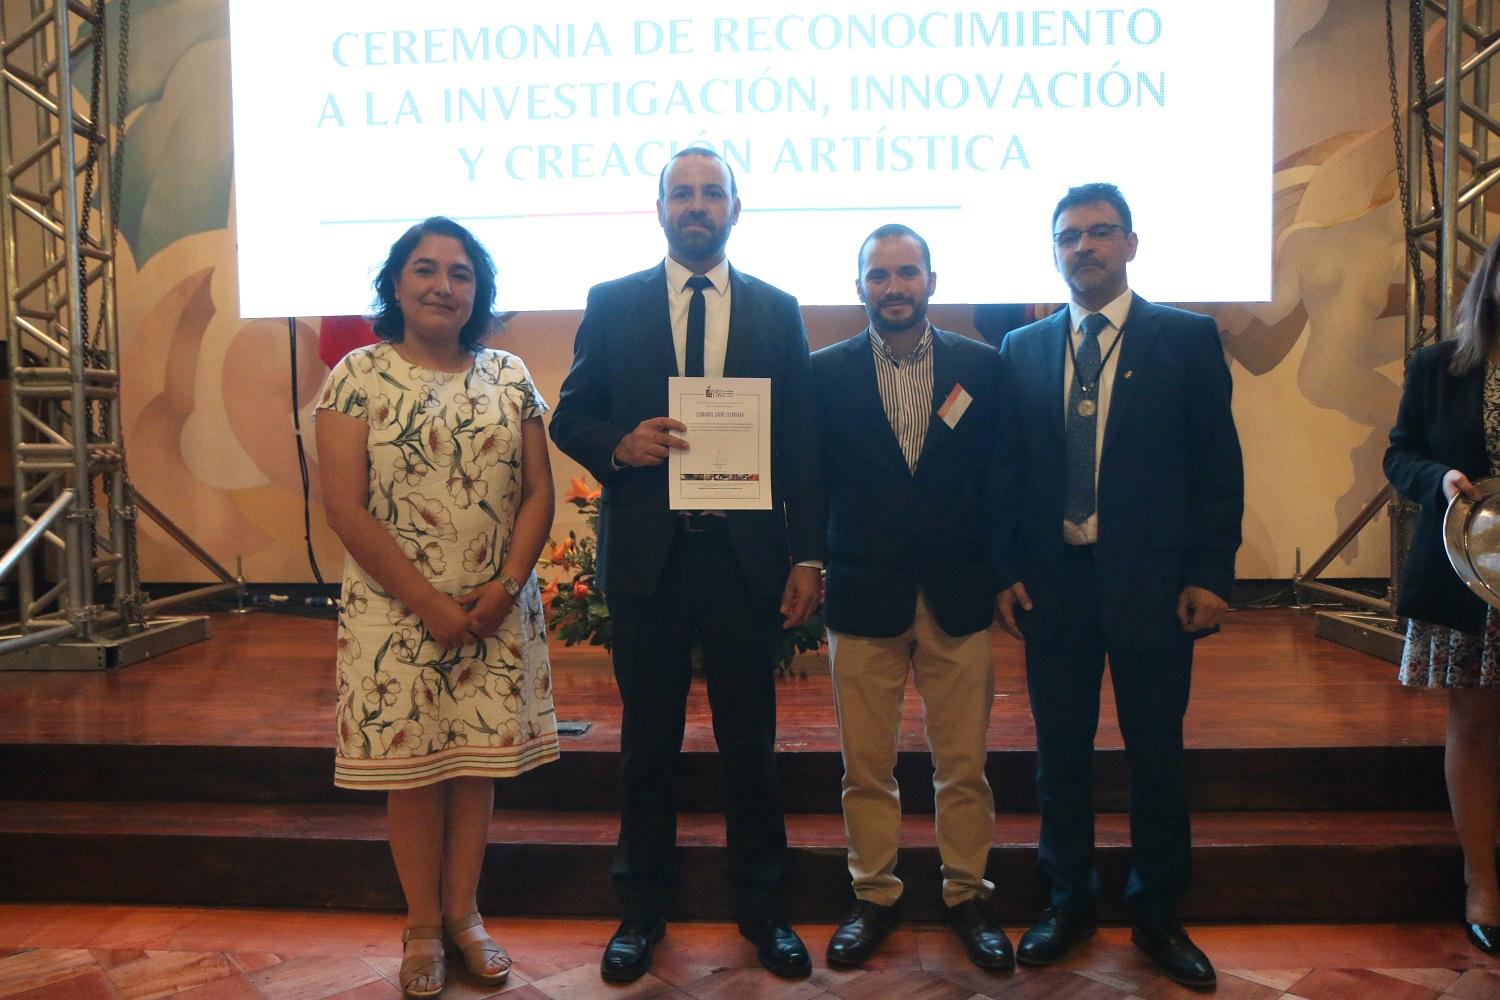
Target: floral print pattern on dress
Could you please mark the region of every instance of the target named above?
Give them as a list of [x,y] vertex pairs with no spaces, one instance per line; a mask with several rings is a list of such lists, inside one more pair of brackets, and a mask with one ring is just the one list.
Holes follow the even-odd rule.
[[[336,783],[346,787],[411,788],[460,774],[504,776],[523,772],[558,755],[551,681],[538,584],[532,574],[498,632],[457,649],[442,649],[415,614],[347,559],[337,633]],[[409,561],[440,591],[454,598],[500,576],[520,495],[522,421],[540,416],[546,408],[518,357],[500,351],[480,350],[467,373],[437,372],[407,363],[389,343],[352,351],[329,375],[318,406],[360,419],[368,426],[368,512],[382,524]]]

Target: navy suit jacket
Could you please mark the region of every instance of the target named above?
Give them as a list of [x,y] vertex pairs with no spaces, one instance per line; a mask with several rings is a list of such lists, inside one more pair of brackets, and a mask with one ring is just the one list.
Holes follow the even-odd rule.
[[1448,372],[1457,342],[1450,340],[1420,348],[1409,360],[1398,415],[1384,460],[1385,474],[1398,492],[1421,507],[1398,594],[1398,614],[1476,634],[1483,631],[1487,605],[1467,588],[1447,558],[1442,539],[1442,524],[1448,505],[1441,486],[1445,474],[1456,467],[1474,482],[1492,474],[1483,431],[1483,365],[1459,377]]
[[[664,264],[593,287],[576,337],[573,366],[564,381],[549,429],[558,448],[584,466],[601,484],[598,581],[603,591],[630,597],[647,597],[656,589],[679,518],[669,507],[666,465],[614,470],[610,459],[619,441],[645,419],[668,415],[668,378],[678,374],[672,336]],[[772,385],[772,509],[728,511],[729,530],[740,566],[752,591],[763,596],[780,596],[792,562],[821,558],[823,513],[806,334],[795,298],[731,267],[731,308],[724,377],[769,377]]]
[[[891,429],[879,392],[869,330],[814,353],[812,360],[818,402],[828,514],[825,621],[835,631],[880,638],[901,635],[912,623],[919,589],[942,630],[958,637],[989,627],[997,584],[987,556],[996,507],[990,495],[990,460],[998,403],[999,358],[992,347],[934,327],[934,385],[929,428],[916,469],[912,472]],[[936,413],[959,384],[974,400],[952,429]]]
[[[1125,323],[1100,458],[1097,498],[1101,614],[1107,642],[1122,648],[1166,648],[1184,639],[1174,612],[1181,589],[1191,584],[1228,599],[1234,575],[1234,557],[1241,540],[1243,477],[1241,452],[1230,407],[1231,381],[1215,323],[1210,317],[1150,303],[1136,295]],[[1023,581],[1036,609],[1018,614],[1026,636],[1052,636],[1070,622],[1070,602],[1061,577],[1064,482],[1064,360],[1070,313],[1065,309],[1007,335],[1001,346],[1001,415],[995,451],[1004,521],[994,555],[1002,588]]]

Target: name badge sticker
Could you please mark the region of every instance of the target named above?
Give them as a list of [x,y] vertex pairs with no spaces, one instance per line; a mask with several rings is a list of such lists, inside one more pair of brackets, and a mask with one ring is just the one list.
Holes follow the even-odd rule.
[[955,429],[961,419],[973,401],[972,396],[957,382],[937,411],[940,419],[951,429]]

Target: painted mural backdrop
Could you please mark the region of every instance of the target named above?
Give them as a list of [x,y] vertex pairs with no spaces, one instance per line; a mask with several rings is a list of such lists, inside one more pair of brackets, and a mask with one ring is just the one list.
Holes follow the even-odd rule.
[[[1289,577],[1299,546],[1307,563],[1381,484],[1379,458],[1399,393],[1403,275],[1380,5],[1356,0],[1280,0],[1277,5],[1276,246],[1274,300],[1265,304],[1203,307],[1218,317],[1236,383],[1235,408],[1247,459],[1246,543],[1237,566],[1241,578]],[[133,0],[127,145],[119,281],[127,444],[137,486],[225,564],[242,555],[251,582],[300,582],[312,579],[302,541],[302,499],[294,436],[290,334],[285,321],[242,321],[236,315],[227,12],[222,0]],[[517,316],[500,343],[525,358],[543,394],[553,400],[569,361],[577,312]],[[148,524],[142,524],[142,566],[148,582],[202,579],[200,567]],[[325,370],[317,355],[318,319],[297,321],[297,405],[306,420]],[[1216,204],[1203,206],[1200,239],[1205,255],[1237,236],[1236,197],[1228,190]],[[1333,572],[1377,577],[1388,571],[1387,541],[1377,525]],[[808,325],[815,347],[858,329],[863,313],[854,307],[809,310]],[[313,454],[315,548],[325,576],[335,575],[342,551],[321,521]],[[935,307],[937,323],[973,333],[967,307]],[[1171,165],[1183,171],[1212,170],[1216,151],[1205,149],[1200,161]],[[286,247],[286,267],[316,269],[320,263]],[[562,487],[581,470],[555,455],[555,472]],[[1151,253],[1151,219],[1137,219],[1143,255]],[[641,247],[641,267],[659,258],[660,247]],[[1057,299],[1060,286],[1038,290],[1038,300]],[[942,272],[942,247],[935,247],[935,270]],[[370,247],[372,266],[385,248]]]

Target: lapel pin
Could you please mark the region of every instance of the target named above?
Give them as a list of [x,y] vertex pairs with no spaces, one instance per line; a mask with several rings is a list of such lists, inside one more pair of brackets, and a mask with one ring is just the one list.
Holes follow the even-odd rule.
[[1127,370],[1123,377],[1127,380],[1131,378],[1133,374],[1133,370]]

